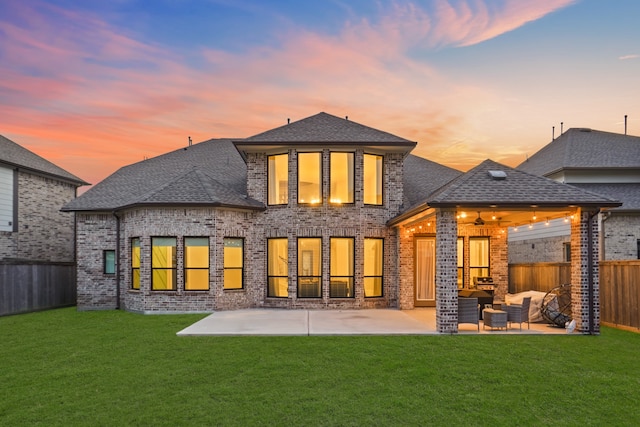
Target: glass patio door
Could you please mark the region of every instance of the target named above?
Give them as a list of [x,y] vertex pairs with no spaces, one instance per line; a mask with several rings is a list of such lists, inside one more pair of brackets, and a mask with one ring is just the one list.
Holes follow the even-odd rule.
[[435,268],[436,264],[435,259],[435,237],[417,237],[415,240],[415,306],[435,306]]

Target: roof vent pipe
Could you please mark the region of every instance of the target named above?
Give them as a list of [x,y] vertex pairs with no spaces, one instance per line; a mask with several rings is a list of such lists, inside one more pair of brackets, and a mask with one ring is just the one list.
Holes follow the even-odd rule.
[[559,123],[561,124],[561,130],[560,128],[561,134],[562,136],[563,132],[563,122]]
[[349,121],[347,120],[349,120],[348,116],[345,116],[345,120]]
[[192,146],[192,140],[190,136],[188,136],[188,146]]
[[552,141],[555,140],[555,126],[552,126]]
[[629,116],[625,115],[624,118],[624,134],[627,135],[627,117]]
[[287,124],[290,124],[290,118],[287,118]]

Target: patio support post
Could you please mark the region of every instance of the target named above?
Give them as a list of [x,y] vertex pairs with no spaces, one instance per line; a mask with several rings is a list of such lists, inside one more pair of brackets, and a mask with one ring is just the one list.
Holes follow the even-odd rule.
[[598,248],[599,236],[597,220],[591,212],[578,210],[571,223],[571,282],[572,316],[576,323],[576,330],[585,333],[599,334],[600,329],[599,282],[599,257]]
[[450,210],[438,209],[436,212],[436,327],[438,332],[443,333],[458,333],[457,298],[458,294],[457,285],[457,225],[456,210]]

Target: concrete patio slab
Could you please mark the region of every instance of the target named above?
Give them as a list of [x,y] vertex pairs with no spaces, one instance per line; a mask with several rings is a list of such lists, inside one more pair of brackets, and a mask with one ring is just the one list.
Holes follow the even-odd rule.
[[[299,310],[277,309],[250,309],[216,312],[177,333],[180,336],[237,336],[258,335],[281,336],[334,335],[428,335],[439,334],[436,330],[435,309],[431,308],[409,310],[381,309],[343,310]],[[479,332],[476,325],[468,324],[460,324],[458,334],[489,334],[493,335],[510,334],[565,334],[566,330],[548,325],[532,323],[529,330],[525,323],[522,330],[516,325],[505,330],[495,330],[484,328],[481,321]]]

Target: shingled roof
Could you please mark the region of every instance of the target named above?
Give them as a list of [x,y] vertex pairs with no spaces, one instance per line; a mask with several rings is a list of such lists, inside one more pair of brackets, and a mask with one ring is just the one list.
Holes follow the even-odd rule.
[[0,135],[0,164],[4,164],[15,167],[56,178],[63,181],[71,183],[77,186],[88,185],[88,183],[36,154],[30,151],[4,136]]
[[431,194],[444,185],[462,174],[462,172],[420,157],[410,154],[404,159],[404,169],[403,176],[404,186],[405,206],[410,208],[424,200],[425,196]]
[[[542,207],[556,207],[572,205],[584,207],[612,207],[621,205],[617,201],[576,187],[509,167],[490,160],[486,160],[479,165],[445,185],[427,198],[427,203],[433,207],[442,207],[496,205],[503,207],[518,207],[534,205]],[[501,171],[507,176],[503,179],[495,179],[489,171]]]
[[600,183],[574,183],[573,186],[590,191],[590,192],[608,196],[622,202],[622,206],[610,210],[615,212],[640,211],[640,183],[610,183],[606,184]]
[[246,166],[230,139],[213,139],[121,168],[82,195],[65,206],[62,210],[71,211],[87,211],[114,210],[134,206],[165,205],[196,206],[222,206],[252,209],[265,209],[263,204],[246,196]]
[[601,168],[607,169],[618,168],[640,168],[640,137],[619,134],[588,129],[573,128],[568,130],[540,150],[516,168],[520,170],[542,176],[546,176],[564,169],[578,169]]
[[283,144],[318,143],[341,144],[355,144],[359,143],[404,146],[412,149],[417,143],[367,126],[345,119],[322,112],[301,120],[267,131],[237,142],[240,145],[248,145],[265,144],[270,145],[274,143]]

